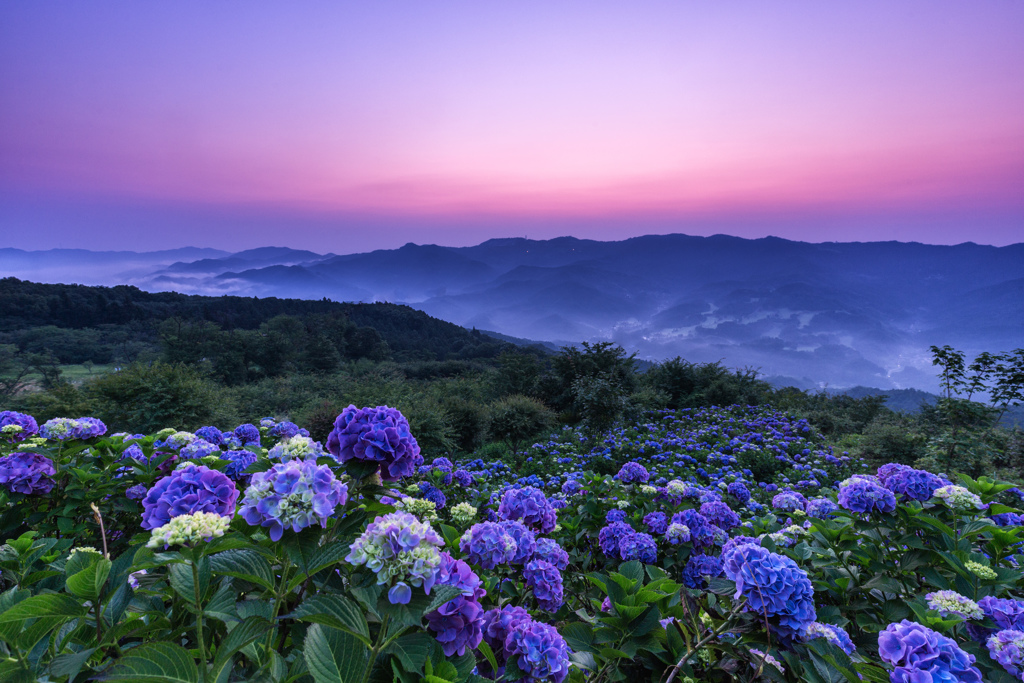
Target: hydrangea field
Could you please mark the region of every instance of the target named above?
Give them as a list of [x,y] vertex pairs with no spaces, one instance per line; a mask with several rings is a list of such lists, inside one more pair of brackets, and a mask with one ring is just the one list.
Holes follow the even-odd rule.
[[2,681],[273,682],[642,681],[769,681],[934,683],[1024,680],[1023,494],[1013,483],[928,472],[892,463],[876,469],[826,446],[806,421],[762,406],[654,412],[595,438],[567,427],[511,461],[424,457],[405,417],[392,407],[347,407],[324,444],[291,422],[265,419],[233,428],[112,434],[94,418],[36,420],[19,412],[0,412],[0,666]]

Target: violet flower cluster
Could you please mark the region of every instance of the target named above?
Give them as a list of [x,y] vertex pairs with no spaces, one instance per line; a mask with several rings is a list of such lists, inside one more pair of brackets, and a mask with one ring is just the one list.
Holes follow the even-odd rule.
[[53,418],[42,425],[39,430],[39,435],[49,440],[59,440],[86,439],[101,436],[106,433],[107,428],[100,420],[90,417],[84,417],[76,419],[62,418]]
[[275,464],[267,471],[254,474],[243,498],[239,512],[250,525],[268,527],[271,541],[279,541],[286,527],[298,532],[318,521],[323,528],[337,506],[346,504],[348,497],[347,486],[336,479],[332,470],[327,465],[317,465],[315,461],[292,460],[286,463]]
[[998,662],[1006,671],[1018,679],[1024,681],[1024,631],[1006,629],[998,632],[988,638],[986,645],[992,658]]
[[379,462],[381,478],[385,481],[394,481],[414,473],[423,460],[418,443],[412,435],[408,421],[398,410],[384,406],[357,409],[354,405],[350,405],[336,418],[333,429],[328,438],[327,449],[343,463],[353,460]]
[[510,563],[516,555],[518,548],[517,542],[503,524],[494,522],[482,522],[473,525],[461,538],[460,545],[462,552],[468,555],[471,563],[478,565],[484,569],[491,570],[500,565]]
[[13,411],[0,411],[0,434],[15,442],[20,442],[39,433],[39,427],[33,416],[26,414]]
[[624,561],[631,561],[636,560],[646,564],[655,564],[657,560],[657,544],[653,537],[648,534],[640,532],[634,532],[624,535],[619,542],[618,555]]
[[396,512],[377,517],[353,543],[345,560],[354,565],[364,565],[377,575],[377,584],[390,586],[387,599],[393,604],[408,604],[411,599],[413,587],[422,587],[428,596],[436,580],[443,559],[438,548],[444,545],[444,541],[432,527],[406,512]]
[[453,558],[447,553],[440,553],[441,560],[435,579],[435,585],[448,585],[462,589],[462,594],[442,605],[436,610],[425,615],[428,628],[435,633],[436,640],[441,643],[445,655],[449,657],[456,655],[463,656],[467,649],[472,650],[479,645],[483,637],[482,626],[483,610],[478,600],[487,594],[480,579],[464,561]]
[[705,587],[707,579],[721,576],[724,568],[719,557],[701,554],[694,554],[689,557],[682,574],[684,584],[691,588],[696,589]]
[[855,479],[840,487],[838,498],[839,505],[845,509],[853,512],[868,513],[876,512],[887,513],[894,512],[896,505],[895,497],[891,491],[866,479]]
[[823,638],[829,643],[839,648],[848,655],[852,655],[856,648],[849,635],[844,629],[838,626],[830,624],[818,622],[812,622],[807,628],[802,638],[804,642],[817,638]]
[[813,595],[813,587],[805,572],[791,559],[751,544],[745,544],[733,548],[722,557],[723,570],[726,576],[736,583],[735,599],[746,597],[747,609],[762,614],[779,617],[779,634],[785,637],[804,632],[816,616]]
[[9,491],[29,495],[39,495],[48,494],[55,484],[52,478],[55,474],[55,469],[52,461],[43,455],[29,452],[16,452],[0,458],[0,481]]
[[647,469],[641,464],[635,461],[631,461],[624,464],[616,475],[617,479],[624,483],[645,483],[649,481],[650,475]]
[[557,512],[545,495],[543,491],[532,486],[528,486],[520,489],[508,489],[502,497],[497,513],[498,518],[509,521],[518,521],[542,533],[551,533],[557,525]]
[[563,580],[560,572],[552,563],[539,559],[534,559],[527,563],[524,568],[525,585],[531,589],[541,609],[554,613],[563,605]]
[[885,479],[885,486],[904,501],[908,500],[925,501],[930,500],[936,490],[948,484],[937,476],[927,471],[907,467],[896,471]]
[[201,512],[207,512],[230,518],[234,516],[236,503],[239,493],[233,482],[221,472],[199,465],[188,464],[156,482],[143,499],[142,529],[150,530],[164,526],[174,517]]
[[507,636],[504,647],[507,658],[517,657],[516,663],[527,676],[530,682],[550,681],[554,683],[561,683],[567,677],[569,668],[569,650],[565,641],[554,626],[534,621],[519,622]]
[[891,683],[919,683],[923,681],[934,681],[968,683],[982,683],[981,672],[973,665],[976,658],[960,648],[955,641],[918,623],[903,620],[898,623],[891,623],[878,637],[879,655],[883,661],[893,666],[894,670],[890,675]]

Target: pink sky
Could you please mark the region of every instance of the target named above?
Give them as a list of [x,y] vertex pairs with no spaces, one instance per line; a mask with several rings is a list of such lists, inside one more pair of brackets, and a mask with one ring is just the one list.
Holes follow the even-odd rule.
[[0,216],[1,246],[152,249],[190,244],[226,248],[278,244],[336,252],[396,246],[406,241],[468,244],[507,235],[619,238],[650,232],[726,233],[819,241],[881,239],[1002,244],[1024,241],[1024,2],[868,1],[846,5],[806,1],[711,3],[650,2],[376,3],[117,3],[6,3],[0,6]]

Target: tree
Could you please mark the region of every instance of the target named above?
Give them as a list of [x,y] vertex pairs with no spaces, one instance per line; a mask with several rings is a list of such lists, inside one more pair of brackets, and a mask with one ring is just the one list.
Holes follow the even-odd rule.
[[531,397],[520,395],[512,395],[503,398],[492,404],[489,411],[488,430],[492,437],[504,442],[515,456],[525,441],[548,429],[553,421],[554,415],[543,403]]

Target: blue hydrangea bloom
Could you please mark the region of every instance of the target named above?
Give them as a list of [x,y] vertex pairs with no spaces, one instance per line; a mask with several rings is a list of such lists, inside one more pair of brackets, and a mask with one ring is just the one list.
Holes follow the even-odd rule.
[[605,516],[606,522],[610,523],[615,522],[625,522],[627,517],[626,512],[617,508],[612,508],[607,512]]
[[948,484],[937,476],[929,472],[908,467],[896,471],[885,479],[885,487],[904,500],[910,500],[925,501],[930,500],[937,489]]
[[644,516],[643,521],[649,533],[659,535],[664,533],[668,526],[668,519],[665,513],[655,511]]
[[797,492],[787,490],[779,493],[774,496],[772,500],[772,506],[774,509],[786,512],[792,512],[796,510],[804,511],[806,506],[807,500],[803,495]]
[[[507,605],[505,607],[492,609],[485,612],[482,618],[483,641],[491,647],[499,667],[504,667],[507,660],[507,653],[504,645],[509,635],[518,625],[530,622],[531,618],[529,614],[524,608]],[[482,668],[482,673],[490,673]],[[480,666],[485,667],[486,663]]]
[[619,559],[619,543],[624,536],[635,532],[631,526],[623,522],[614,522],[602,528],[599,532],[599,546],[604,554],[608,557],[614,559]]
[[739,525],[741,521],[739,516],[724,502],[707,502],[701,505],[700,512],[708,521],[722,529],[727,531]]
[[1000,629],[1007,629],[1024,631],[1024,602],[1011,599],[1001,599],[994,596],[986,596],[977,602],[987,617],[991,618]]
[[43,455],[29,452],[17,452],[0,458],[0,481],[9,491],[29,495],[39,495],[48,494],[52,489],[54,485],[53,477],[56,472],[52,461]]
[[442,564],[442,557],[438,548],[444,545],[444,541],[431,526],[407,512],[397,512],[378,516],[352,544],[345,560],[353,565],[364,565],[377,575],[377,584],[390,586],[388,597],[390,604],[408,604],[412,597],[412,588],[422,586],[428,596],[436,580]]
[[463,536],[460,542],[461,551],[467,554],[471,563],[478,565],[484,569],[491,570],[500,565],[509,563],[516,555],[518,548],[516,541],[502,524],[494,522],[482,522],[473,525]]
[[497,513],[499,518],[510,521],[520,521],[524,524],[543,533],[551,533],[557,524],[557,512],[545,495],[543,491],[532,486],[528,486],[520,489],[511,488],[506,491],[502,497]]
[[648,534],[639,532],[634,532],[623,536],[620,540],[619,545],[619,557],[624,561],[628,561],[637,560],[646,564],[655,564],[657,561],[657,545],[654,539]]
[[894,494],[884,487],[864,479],[855,479],[840,488],[838,499],[839,505],[845,509],[853,512],[870,513],[876,511],[886,513],[894,512],[896,506],[896,502]]
[[204,426],[194,432],[197,437],[218,446],[222,445],[224,441],[224,434],[217,428],[213,426]]
[[327,465],[317,465],[315,461],[296,460],[275,464],[267,471],[254,474],[241,504],[240,513],[250,525],[268,527],[271,540],[278,541],[287,527],[296,533],[318,521],[325,528],[327,519],[333,515],[336,507],[345,504],[348,497],[347,486],[336,479],[332,470]]
[[736,583],[736,593],[733,599],[746,598],[748,610],[779,618],[778,632],[781,637],[789,637],[802,632],[815,620],[816,614],[813,596],[813,587],[805,572],[791,559],[751,544],[745,544],[733,548],[722,556],[723,571],[727,577]]
[[522,564],[526,562],[534,555],[536,548],[536,539],[533,531],[520,522],[516,521],[504,521],[499,523],[506,533],[512,537],[516,544],[516,549],[510,560],[510,564]]
[[142,528],[149,530],[165,525],[176,516],[204,512],[214,513],[224,517],[234,517],[235,506],[239,493],[234,483],[225,474],[207,467],[190,464],[161,479],[148,491],[143,501]]
[[354,460],[380,463],[381,478],[385,481],[394,481],[412,474],[423,461],[419,446],[412,434],[408,421],[398,410],[385,406],[358,409],[351,404],[337,417],[327,443],[327,449],[343,463]]
[[722,563],[719,557],[701,554],[693,554],[688,559],[682,575],[683,581],[688,587],[696,589],[703,588],[706,584],[706,578],[714,578],[722,575]]
[[480,579],[464,561],[453,558],[447,553],[441,553],[441,562],[435,578],[435,585],[450,585],[462,589],[463,593],[454,599],[441,605],[438,609],[425,615],[428,629],[434,632],[436,640],[440,642],[446,656],[464,655],[467,649],[473,650],[479,645],[482,639],[483,610],[478,601],[486,594]]
[[741,482],[733,482],[728,484],[727,489],[727,493],[737,499],[740,504],[745,504],[750,500],[751,496],[749,491],[745,485]]
[[19,427],[21,431],[13,430],[8,430],[9,438],[13,441],[17,442],[22,441],[27,438],[32,437],[39,433],[39,427],[33,416],[26,414],[13,411],[0,411],[0,434],[4,427]]
[[847,632],[839,626],[818,622],[812,622],[808,627],[806,632],[803,637],[804,642],[817,638],[824,638],[827,642],[840,648],[848,655],[852,655],[856,648]]
[[276,424],[269,429],[268,434],[270,437],[280,439],[287,439],[300,434],[303,430],[299,428],[296,424],[289,421],[283,421]]
[[615,477],[624,483],[645,483],[649,481],[650,475],[647,469],[639,463],[632,461],[624,464]]
[[550,681],[554,683],[562,683],[569,673],[569,651],[566,642],[553,626],[533,621],[518,623],[507,636],[505,646],[508,658],[517,657],[516,662],[521,670],[528,675],[530,681]]
[[1017,630],[1001,630],[989,638],[986,643],[990,656],[1000,664],[1006,671],[1019,680],[1024,680],[1024,632]]
[[918,683],[922,681],[933,681],[969,683],[982,683],[981,672],[974,665],[975,657],[962,650],[955,641],[918,623],[903,620],[889,625],[878,637],[879,655],[882,660],[894,667],[889,679],[895,683]]
[[832,517],[834,512],[838,509],[838,505],[830,499],[821,497],[812,499],[807,502],[806,509],[806,513],[809,517],[819,519],[827,519]]
[[235,480],[243,479],[249,477],[243,473],[251,465],[256,462],[257,458],[256,454],[246,450],[229,450],[220,455],[221,459],[229,461],[229,464],[222,470],[226,475]]
[[539,559],[549,562],[563,572],[568,566],[569,562],[568,554],[555,540],[548,538],[540,538],[536,540],[536,547],[532,558]]
[[260,445],[260,433],[259,428],[252,424],[247,423],[237,426],[233,433],[238,438],[242,445]]
[[443,509],[446,505],[447,499],[444,493],[437,487],[427,482],[422,482],[419,484],[420,492],[420,497],[434,503],[437,509]]
[[541,609],[554,613],[563,605],[563,585],[561,573],[552,563],[539,559],[533,559],[524,566],[524,575],[526,584],[532,591]]

